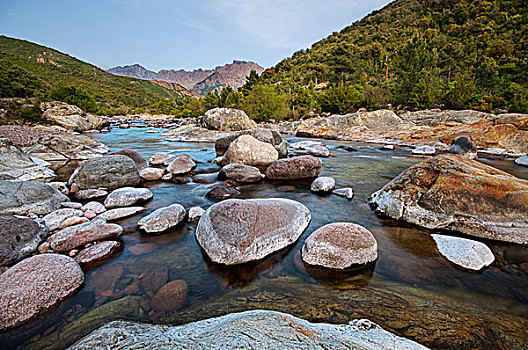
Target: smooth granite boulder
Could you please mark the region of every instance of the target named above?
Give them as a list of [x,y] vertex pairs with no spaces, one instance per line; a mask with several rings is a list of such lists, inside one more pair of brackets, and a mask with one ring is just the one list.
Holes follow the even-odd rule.
[[272,180],[290,180],[310,178],[314,178],[318,176],[322,170],[322,162],[320,159],[310,155],[305,156],[301,156],[290,158],[280,159],[274,162],[266,169],[265,174],[266,178]]
[[224,165],[235,163],[248,165],[256,167],[260,169],[264,169],[278,159],[279,155],[276,149],[271,144],[257,140],[257,139],[249,135],[242,135],[232,142],[224,156],[222,163]]
[[148,233],[160,233],[176,226],[183,220],[186,214],[186,210],[182,205],[178,204],[173,204],[169,206],[157,209],[148,215],[139,220],[138,225],[140,229]]
[[256,123],[248,117],[244,111],[232,108],[214,108],[206,112],[203,119],[203,123],[204,127],[211,130],[230,131],[236,131],[256,128]]
[[5,266],[16,262],[36,251],[39,245],[48,235],[48,230],[45,224],[40,220],[36,220],[25,218],[21,218],[10,215],[0,215],[0,266]]
[[61,208],[61,203],[69,200],[69,198],[61,193],[56,189],[46,184],[40,182],[32,181],[13,182],[0,180],[0,214],[27,215],[31,213],[39,215],[44,215]]
[[84,161],[80,165],[71,176],[69,180],[70,185],[75,184],[80,190],[104,188],[111,190],[128,186],[135,186],[139,184],[140,178],[138,169],[132,159],[123,155],[110,155],[94,158]]
[[436,234],[433,234],[432,236],[441,254],[453,263],[464,268],[477,271],[491,264],[495,259],[495,258],[491,250],[483,243],[476,241],[463,238]]

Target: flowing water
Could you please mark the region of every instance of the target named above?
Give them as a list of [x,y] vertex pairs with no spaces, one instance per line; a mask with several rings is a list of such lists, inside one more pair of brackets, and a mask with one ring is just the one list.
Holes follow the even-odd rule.
[[[218,167],[209,163],[215,156],[213,144],[167,142],[158,134],[146,134],[143,129],[116,129],[107,134],[94,134],[94,138],[107,144],[112,151],[128,148],[138,151],[147,159],[156,152],[177,153],[184,151],[200,161],[193,177],[179,178],[179,183],[167,182],[144,183],[154,194],[154,199],[146,204],[147,212],[118,222],[125,228],[123,252],[109,261],[87,271],[83,289],[53,312],[29,325],[0,335],[0,339],[9,347],[17,346],[44,349],[64,348],[96,328],[112,320],[121,319],[174,325],[251,309],[268,309],[286,312],[316,322],[346,323],[355,318],[368,318],[389,330],[433,348],[497,348],[520,349],[528,347],[528,247],[483,240],[493,251],[497,260],[482,272],[477,273],[461,270],[442,257],[436,249],[429,231],[377,216],[366,204],[367,198],[405,169],[423,159],[411,156],[409,149],[381,150],[379,146],[331,141],[324,141],[334,156],[323,160],[324,168],[321,175],[334,177],[338,187],[353,187],[356,196],[350,201],[335,195],[318,196],[310,192],[308,181],[282,182],[264,182],[238,187],[242,194],[237,198],[289,198],[301,202],[311,210],[312,218],[310,225],[296,244],[259,262],[236,267],[219,266],[211,262],[198,246],[194,236],[196,223],[184,223],[163,235],[145,235],[136,230],[137,221],[154,210],[178,202],[188,209],[194,205],[206,208],[214,203],[203,195],[215,184]],[[378,241],[379,257],[376,263],[360,270],[343,273],[306,268],[300,260],[299,250],[305,240],[315,229],[331,222],[354,222],[371,230]],[[185,304],[180,310],[171,314],[156,313],[149,308],[154,286],[165,281],[166,275],[168,281],[183,279],[189,285]],[[481,161],[528,180],[528,168],[519,167],[511,160],[481,156]],[[65,178],[72,169],[62,170]],[[344,148],[352,145],[356,151]]]

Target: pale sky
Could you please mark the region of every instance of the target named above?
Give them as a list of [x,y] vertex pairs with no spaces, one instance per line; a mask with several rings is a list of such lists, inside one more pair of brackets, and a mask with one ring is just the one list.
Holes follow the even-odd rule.
[[211,68],[238,60],[253,61],[267,68],[273,66],[297,51],[305,48],[386,5],[391,1],[336,0],[332,1],[306,0],[184,0],[177,1],[161,0],[91,0],[87,1],[67,0],[0,0],[0,34],[27,40],[56,49],[105,69],[116,66],[138,63],[150,70]]

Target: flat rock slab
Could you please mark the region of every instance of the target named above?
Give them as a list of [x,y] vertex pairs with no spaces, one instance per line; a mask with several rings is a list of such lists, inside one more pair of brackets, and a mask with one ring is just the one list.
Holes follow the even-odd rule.
[[71,258],[63,255],[51,254],[45,254],[32,257],[22,261],[0,275],[0,330],[16,327],[29,321],[51,309],[63,300],[74,294],[82,285],[84,281],[84,275],[79,265]]
[[291,147],[296,150],[300,150],[314,156],[324,157],[328,157],[330,156],[330,152],[327,147],[324,146],[322,142],[316,141],[301,141],[294,143],[290,144],[290,148]]
[[310,187],[311,191],[316,192],[330,192],[334,190],[335,188],[335,184],[336,184],[334,179],[330,177],[317,177],[312,183]]
[[48,235],[48,229],[42,221],[38,221],[31,219],[21,218],[10,215],[0,215],[0,266],[10,265],[31,254],[36,251],[39,245]]
[[59,192],[58,190],[46,184],[40,182],[32,181],[13,182],[0,180],[0,214],[25,215],[31,213],[39,215],[45,215],[53,211],[61,208],[61,203],[69,201],[68,197]]
[[370,197],[369,204],[377,213],[431,229],[443,229],[455,231],[472,236],[527,245],[528,241],[528,181],[517,178],[505,172],[459,155],[451,154],[444,154],[415,165],[403,172],[377,192]]
[[115,321],[93,332],[85,338],[70,347],[71,350],[101,348],[124,349],[140,348],[145,349],[172,349],[176,343],[179,349],[261,349],[265,350],[286,349],[300,349],[307,350],[324,349],[407,350],[427,348],[413,341],[394,335],[368,320],[355,320],[347,325],[337,325],[321,323],[312,323],[288,314],[273,311],[253,310],[200,321],[174,327],[142,324],[122,321]]
[[84,249],[78,254],[73,259],[83,268],[87,268],[95,265],[106,260],[118,252],[122,246],[120,242],[114,241],[103,241]]
[[138,225],[140,229],[148,233],[160,233],[176,226],[183,220],[186,214],[186,210],[182,205],[178,204],[174,204],[167,207],[160,208],[148,215],[139,220]]
[[301,256],[303,261],[309,265],[318,266],[335,269],[345,269],[355,265],[371,263],[377,259],[377,241],[371,232],[359,225],[351,223],[333,223],[324,226],[313,232],[307,239],[301,250]]
[[127,208],[123,208],[111,209],[102,213],[96,216],[98,217],[95,218],[100,218],[104,219],[108,221],[112,221],[131,216],[144,212],[146,209],[143,207],[129,207]]
[[122,227],[116,224],[109,224],[104,220],[100,219],[96,219],[87,223],[68,227],[59,231],[55,234],[48,238],[47,242],[48,242],[53,250],[59,252],[65,252],[75,248],[83,246],[88,243],[99,240],[114,239],[118,237],[122,232]]
[[135,204],[139,202],[143,202],[153,198],[153,194],[150,190],[146,188],[142,188],[124,187],[113,191],[108,195],[104,202],[104,206],[108,209],[119,207],[127,207]]
[[228,164],[222,168],[218,175],[218,179],[232,179],[239,182],[250,183],[257,182],[263,179],[265,175],[263,175],[258,168],[251,166],[243,164]]
[[310,178],[314,178],[318,176],[322,170],[322,161],[318,158],[309,155],[307,156],[301,156],[290,158],[280,159],[274,162],[266,169],[265,173],[266,179],[277,180],[290,180]]
[[99,188],[105,188],[112,190],[127,186],[135,186],[139,184],[140,180],[139,171],[136,165],[132,159],[123,155],[109,155],[90,159],[83,162],[81,164],[70,177],[69,182],[70,185],[75,184],[80,190]]
[[255,199],[243,200],[231,199],[213,205],[203,214],[197,226],[196,235],[197,241],[211,259],[217,263],[229,265],[241,264],[261,259],[294,243],[302,234],[311,220],[310,210],[302,204],[288,199]]
[[108,193],[106,190],[92,189],[87,189],[85,190],[81,190],[77,192],[74,193],[74,197],[81,200],[93,199],[98,198],[102,198],[108,195]]
[[435,234],[431,234],[432,238],[434,239],[440,253],[450,261],[457,265],[467,269],[477,271],[491,264],[495,259],[495,258],[491,250],[483,243],[463,238]]

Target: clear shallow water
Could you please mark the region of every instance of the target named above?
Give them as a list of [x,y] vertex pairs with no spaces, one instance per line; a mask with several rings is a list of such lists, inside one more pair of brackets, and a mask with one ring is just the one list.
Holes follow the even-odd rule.
[[[184,223],[168,233],[157,236],[145,235],[136,230],[136,221],[156,209],[178,202],[188,209],[193,206],[207,207],[215,202],[203,196],[214,184],[218,167],[207,162],[215,158],[214,144],[165,142],[159,134],[146,134],[144,129],[116,129],[108,134],[96,134],[94,138],[107,144],[114,151],[126,148],[138,151],[147,159],[156,152],[177,153],[184,151],[201,161],[195,173],[201,173],[183,184],[160,182],[145,183],[154,192],[154,199],[146,204],[147,212],[118,222],[125,228],[123,252],[108,262],[87,271],[85,285],[81,291],[50,314],[27,326],[1,335],[0,340],[9,347],[15,346],[56,349],[65,347],[96,328],[112,320],[122,319],[169,324],[179,324],[235,312],[258,308],[282,311],[316,322],[345,323],[354,318],[369,318],[385,328],[434,348],[525,348],[528,343],[528,271],[528,248],[516,245],[486,241],[496,256],[496,262],[481,273],[465,272],[452,265],[438,253],[428,231],[379,217],[372,212],[366,203],[367,198],[402,171],[424,158],[411,157],[408,148],[382,152],[376,145],[354,145],[359,151],[349,152],[338,147],[351,143],[324,141],[335,157],[323,159],[324,169],[322,175],[334,177],[338,187],[354,187],[355,196],[352,201],[333,195],[319,196],[310,192],[308,181],[286,182],[265,182],[238,187],[242,193],[238,198],[265,198],[280,197],[294,199],[306,205],[312,212],[312,222],[296,244],[259,262],[230,268],[213,264],[202,252],[194,237],[195,223]],[[359,223],[372,231],[378,241],[379,259],[367,268],[344,274],[315,269],[307,270],[300,260],[298,251],[307,237],[320,226],[339,221]],[[182,309],[172,314],[157,314],[150,310],[151,288],[167,274],[168,280],[184,279],[188,286],[187,299]],[[528,178],[528,169],[516,166],[513,161],[482,156],[481,161],[509,172],[521,178]],[[71,169],[60,173],[66,177]]]

